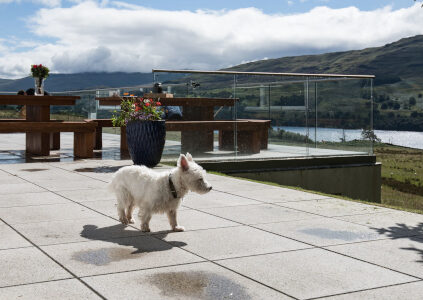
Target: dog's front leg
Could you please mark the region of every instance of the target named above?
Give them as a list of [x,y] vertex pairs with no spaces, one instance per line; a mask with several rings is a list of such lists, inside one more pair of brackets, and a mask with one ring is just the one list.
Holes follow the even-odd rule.
[[169,221],[171,227],[173,231],[177,231],[180,232],[185,230],[186,229],[182,226],[178,225],[177,220],[177,215],[176,210],[171,210],[167,212],[167,214]]
[[141,223],[141,231],[144,232],[150,232],[149,223],[151,219],[152,216],[150,212],[141,211],[140,209],[139,215],[138,213]]

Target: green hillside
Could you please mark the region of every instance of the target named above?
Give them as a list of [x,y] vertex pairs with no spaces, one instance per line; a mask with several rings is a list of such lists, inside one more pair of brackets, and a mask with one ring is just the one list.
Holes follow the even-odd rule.
[[396,81],[414,78],[423,79],[422,68],[423,70],[423,35],[420,35],[402,39],[398,41],[381,47],[371,48],[360,50],[330,53],[317,55],[309,55],[263,60],[240,65],[225,70],[244,71],[291,72],[303,73],[340,74],[363,74],[376,75],[376,85],[381,85],[385,83],[393,83],[388,80]]

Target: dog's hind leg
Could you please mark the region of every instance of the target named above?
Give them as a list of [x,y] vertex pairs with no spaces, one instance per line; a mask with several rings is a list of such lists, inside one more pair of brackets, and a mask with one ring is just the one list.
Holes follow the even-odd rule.
[[134,223],[134,221],[132,217],[132,215],[134,207],[135,206],[133,201],[132,201],[127,209],[126,216],[129,223],[132,224]]
[[126,189],[122,188],[121,188],[119,192],[118,194],[117,192],[117,210],[119,218],[119,221],[125,225],[129,223],[129,221],[125,212],[126,209],[132,204],[133,204],[133,199],[131,195]]
[[177,220],[177,214],[176,210],[171,210],[167,212],[167,214],[169,221],[171,227],[173,231],[179,231],[177,232],[183,231],[186,229],[182,226],[178,225]]
[[140,209],[138,215],[140,219],[141,223],[141,231],[144,232],[150,232],[149,223],[151,219],[152,215],[150,211],[148,211]]

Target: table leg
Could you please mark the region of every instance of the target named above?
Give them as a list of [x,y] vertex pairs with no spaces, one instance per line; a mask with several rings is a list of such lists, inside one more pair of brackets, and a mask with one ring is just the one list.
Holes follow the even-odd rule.
[[[186,153],[186,152],[195,153],[202,153],[206,152],[213,151],[214,147],[214,134],[213,130],[205,130],[201,131],[181,131],[181,152]],[[213,107],[195,107],[183,106],[183,121],[194,121],[198,120],[205,121],[213,120]]]
[[[26,133],[26,152],[31,154],[43,156],[48,156],[50,149],[50,133],[41,133],[35,132],[33,133]],[[26,105],[26,121],[39,121],[41,122],[50,120],[50,106],[38,106]]]
[[60,132],[55,132],[50,134],[50,150],[60,150]]

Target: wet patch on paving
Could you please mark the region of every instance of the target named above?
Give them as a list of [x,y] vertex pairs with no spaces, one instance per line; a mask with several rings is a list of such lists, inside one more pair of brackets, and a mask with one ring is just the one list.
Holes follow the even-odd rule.
[[135,259],[140,257],[140,255],[132,255],[135,253],[129,249],[125,248],[121,248],[115,247],[117,248],[103,248],[99,249],[91,250],[80,251],[72,255],[72,259],[88,264],[99,266],[103,266],[113,262],[121,261],[122,260]]
[[32,172],[37,172],[49,170],[50,169],[37,168],[39,169],[35,168],[33,169],[22,169],[19,171]]
[[100,173],[113,173],[117,171],[117,170],[121,168],[121,166],[115,166],[113,167],[104,167],[86,168],[82,168],[74,169],[75,172],[83,172]]
[[174,296],[207,299],[240,299],[247,300],[252,298],[246,292],[244,287],[230,279],[224,276],[209,272],[199,271],[187,271],[183,272],[170,272],[154,274],[148,277],[148,282],[160,289],[161,295],[169,297],[176,297]]

